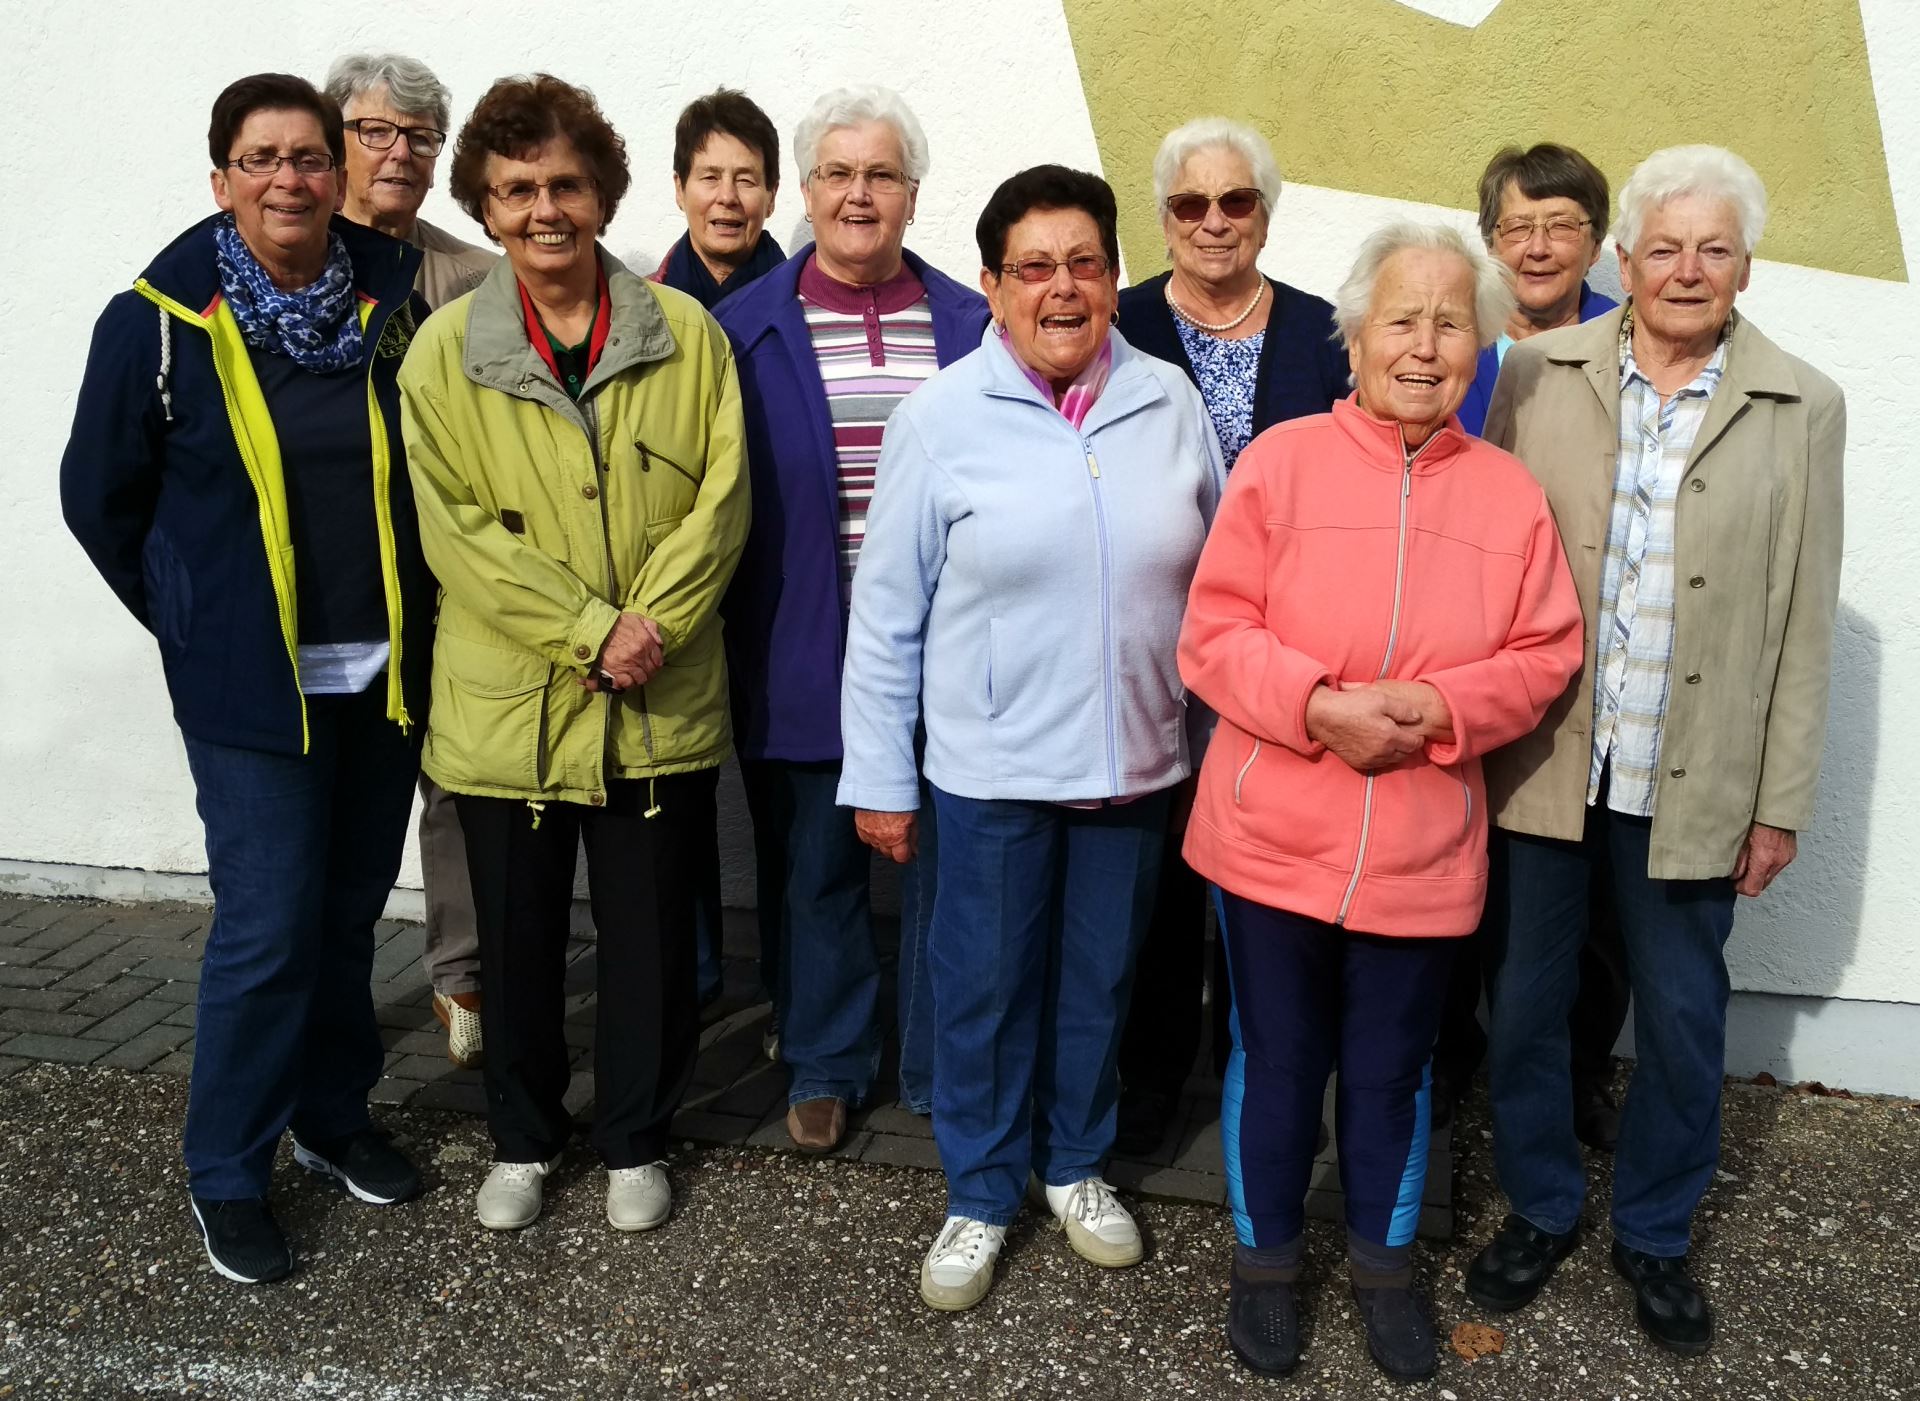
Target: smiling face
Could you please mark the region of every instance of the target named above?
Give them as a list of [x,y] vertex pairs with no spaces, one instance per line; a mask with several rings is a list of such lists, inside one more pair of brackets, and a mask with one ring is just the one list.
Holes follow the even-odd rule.
[[[250,175],[233,165],[212,172],[212,187],[217,206],[233,215],[240,237],[278,283],[287,274],[300,278],[290,285],[305,285],[317,276],[325,261],[330,217],[342,206],[343,188],[338,168],[311,177],[300,175],[284,160],[273,175]],[[252,112],[245,119],[228,152],[229,162],[256,151],[288,156],[304,152],[328,153],[329,148],[318,116],[300,109],[265,109]]]
[[[598,276],[593,245],[603,221],[603,205],[589,165],[567,136],[554,137],[521,158],[511,158],[495,152],[488,155],[485,178],[489,191],[486,203],[486,228],[499,243],[519,278],[582,284]],[[511,210],[495,192],[516,186],[539,188],[526,208]],[[548,187],[555,181],[574,181],[584,186],[584,193],[575,198],[557,200]]]
[[[871,285],[891,279],[900,269],[903,232],[915,209],[918,189],[910,183],[890,193],[876,192],[865,178],[855,179],[846,189],[836,192],[810,174],[802,188],[807,215],[814,228],[816,258],[825,273],[851,285]],[[814,169],[837,165],[862,171],[882,168],[904,173],[905,159],[899,136],[891,124],[876,120],[830,130],[819,140]]]
[[[438,156],[416,156],[405,136],[399,134],[385,151],[369,149],[350,128],[346,140],[346,215],[357,223],[409,233],[426,194],[433,186]],[[384,121],[402,127],[434,127],[438,125],[432,114],[406,113],[394,107],[384,85],[353,97],[345,106],[344,116],[349,122],[361,119]]]
[[[1106,341],[1117,298],[1117,267],[1110,264],[1104,276],[1086,280],[1074,279],[1062,265],[1047,282],[1027,283],[1014,274],[983,268],[981,283],[995,321],[1004,327],[1010,345],[1020,360],[1060,388],[1089,367]],[[1080,255],[1107,256],[1097,223],[1087,211],[1076,209],[1034,209],[1008,230],[1000,263],[1009,264],[1042,258],[1061,263]]]
[[[1523,193],[1516,181],[1508,180],[1495,228],[1511,219],[1531,220],[1535,226],[1524,240],[1510,243],[1496,232],[1492,252],[1516,273],[1516,295],[1522,315],[1542,329],[1577,320],[1583,278],[1599,257],[1600,247],[1584,209],[1574,199],[1558,196],[1534,200]],[[1549,237],[1546,226],[1555,219],[1576,221],[1582,227],[1578,238],[1569,243],[1556,243]]]
[[687,179],[674,178],[676,205],[686,214],[690,243],[709,269],[719,275],[748,260],[776,203],[760,152],[734,136],[716,131],[693,154]]
[[[1230,288],[1256,280],[1255,262],[1268,237],[1269,213],[1263,202],[1243,218],[1231,219],[1213,202],[1200,222],[1181,222],[1162,206],[1163,229],[1176,271],[1183,277],[1205,286]],[[1256,187],[1251,164],[1230,147],[1214,146],[1195,151],[1184,163],[1168,195],[1195,193],[1216,197],[1228,191]]]
[[1654,209],[1644,220],[1633,249],[1620,252],[1621,281],[1632,302],[1637,331],[1671,343],[1709,351],[1729,318],[1737,293],[1746,290],[1751,274],[1751,257],[1743,249],[1737,212],[1727,201],[1701,195],[1681,195]]
[[1365,322],[1348,349],[1361,407],[1376,417],[1401,423],[1408,445],[1419,446],[1441,427],[1463,399],[1477,372],[1479,343],[1475,327],[1475,282],[1472,268],[1458,254],[1410,247],[1393,254],[1378,272]]

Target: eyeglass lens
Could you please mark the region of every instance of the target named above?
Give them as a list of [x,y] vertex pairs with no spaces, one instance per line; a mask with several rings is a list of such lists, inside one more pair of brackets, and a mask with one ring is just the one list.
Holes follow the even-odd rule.
[[1169,197],[1167,204],[1169,210],[1180,222],[1198,222],[1204,219],[1210,206],[1217,203],[1224,215],[1230,219],[1245,218],[1252,214],[1260,201],[1259,191],[1247,187],[1228,191],[1214,198],[1194,191]]

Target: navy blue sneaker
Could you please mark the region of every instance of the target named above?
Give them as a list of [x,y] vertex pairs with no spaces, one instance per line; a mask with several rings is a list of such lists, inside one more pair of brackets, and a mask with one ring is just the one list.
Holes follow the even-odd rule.
[[264,1198],[217,1201],[194,1196],[190,1198],[194,1218],[201,1231],[207,1255],[215,1270],[227,1279],[244,1284],[270,1282],[283,1278],[292,1271],[293,1255]]
[[304,1143],[297,1134],[293,1136],[293,1153],[298,1165],[322,1177],[340,1181],[358,1200],[375,1205],[392,1205],[418,1195],[421,1185],[417,1171],[407,1159],[391,1146],[386,1135],[370,1127],[338,1139]]

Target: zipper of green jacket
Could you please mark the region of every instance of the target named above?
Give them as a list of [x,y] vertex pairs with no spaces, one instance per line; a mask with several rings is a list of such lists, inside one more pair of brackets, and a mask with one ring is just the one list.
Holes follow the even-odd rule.
[[[204,314],[194,312],[141,278],[135,282],[135,291],[182,321],[206,332],[235,444],[256,495],[262,535],[281,630],[300,703],[303,754],[310,750],[310,729],[305,694],[299,678],[297,600],[284,481],[277,434],[249,358],[242,332],[222,298]],[[369,357],[367,390],[372,432],[374,506],[389,630],[387,716],[407,732],[411,726],[401,686],[402,606],[391,507],[391,446],[372,380],[374,358]],[[364,333],[376,304],[363,300],[358,307]]]
[[[622,603],[614,561],[606,487],[607,471],[599,440],[597,406],[590,402],[579,405],[586,427],[595,472],[596,498],[599,506],[609,585],[608,601],[618,609]],[[641,712],[643,744],[651,761],[655,756],[644,685],[636,688],[635,700]],[[603,766],[612,747],[612,720],[620,693],[609,692],[603,748]]]

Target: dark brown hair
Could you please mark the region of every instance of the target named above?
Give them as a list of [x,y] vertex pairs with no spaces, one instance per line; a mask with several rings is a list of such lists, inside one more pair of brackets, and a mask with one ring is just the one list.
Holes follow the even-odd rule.
[[1508,183],[1516,183],[1522,195],[1529,199],[1568,198],[1578,203],[1591,222],[1591,230],[1596,244],[1603,240],[1609,225],[1610,193],[1607,178],[1590,160],[1573,148],[1553,143],[1539,143],[1526,150],[1511,145],[1498,152],[1487,166],[1479,184],[1479,229],[1484,243],[1491,247]]
[[603,225],[610,223],[631,182],[625,142],[608,122],[589,91],[545,73],[499,79],[485,92],[459,133],[449,179],[449,191],[465,211],[485,228],[486,164],[492,154],[521,160],[554,137],[566,136],[583,158],[596,183],[603,209]]
[[1117,272],[1119,264],[1116,198],[1110,186],[1102,177],[1056,164],[1044,164],[1025,169],[1008,178],[992,193],[976,224],[976,238],[984,267],[999,275],[1006,252],[1006,240],[1012,228],[1035,209],[1056,210],[1078,209],[1088,214],[1096,224],[1106,256]]
[[741,91],[723,87],[692,101],[681,113],[676,124],[673,163],[674,175],[684,184],[691,172],[693,158],[715,133],[731,136],[758,152],[763,162],[763,178],[768,191],[777,191],[780,177],[779,133],[762,109]]
[[290,110],[311,112],[318,120],[336,167],[344,165],[345,149],[341,110],[338,105],[302,77],[278,73],[263,73],[241,78],[228,85],[213,102],[209,130],[209,154],[215,168],[224,168],[232,157],[232,146],[247,118],[257,110]]

